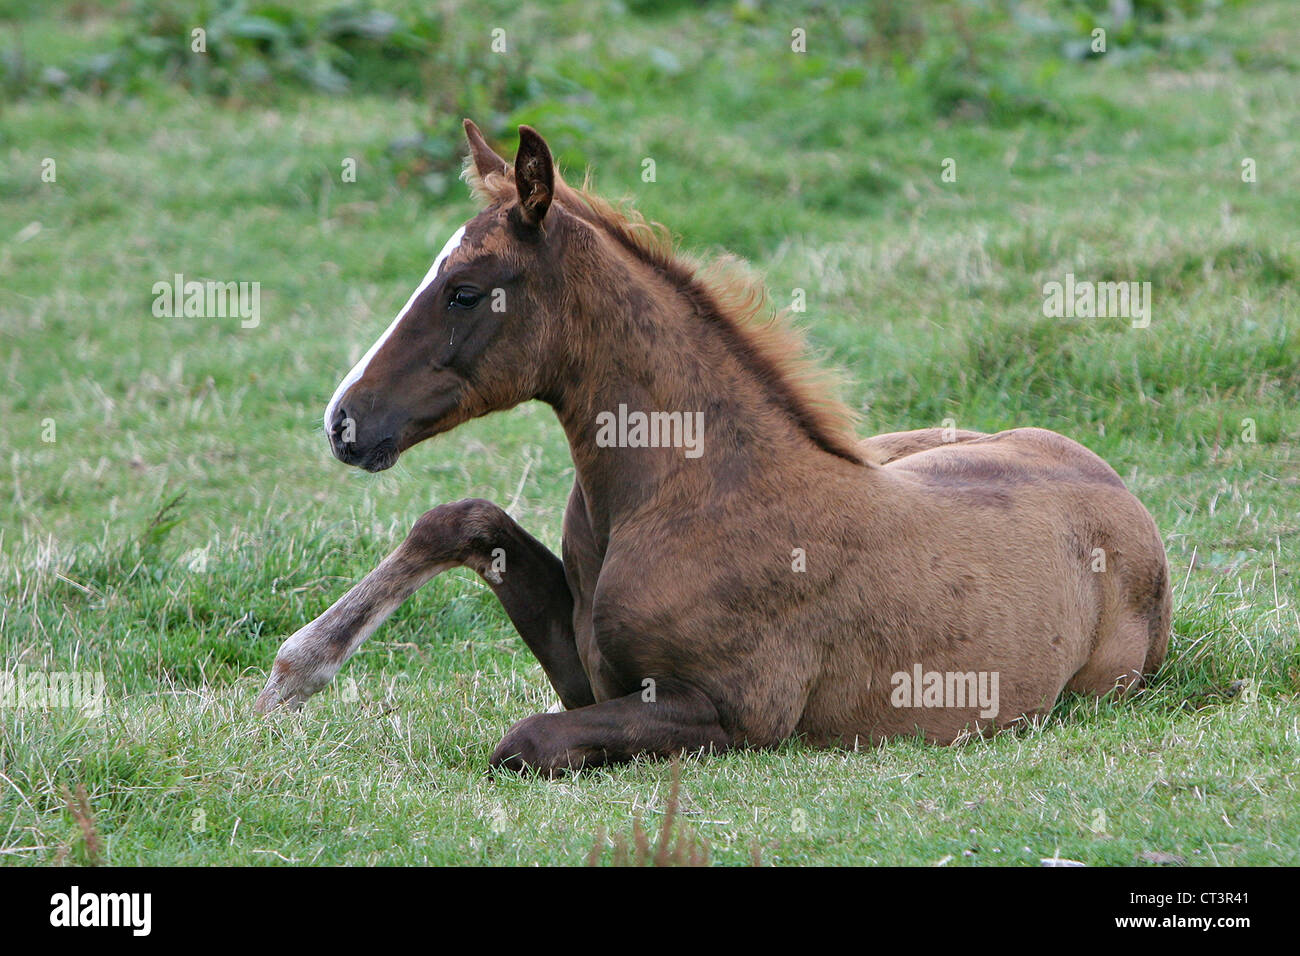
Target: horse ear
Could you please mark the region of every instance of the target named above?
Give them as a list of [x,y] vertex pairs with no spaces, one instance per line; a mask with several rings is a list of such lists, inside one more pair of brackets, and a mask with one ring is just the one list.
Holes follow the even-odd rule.
[[507,162],[491,148],[475,123],[466,117],[463,122],[464,129],[470,148],[472,161],[481,180],[490,173],[505,174],[508,166]]
[[521,214],[524,221],[533,226],[539,225],[545,217],[554,195],[554,167],[551,153],[544,139],[531,127],[522,124],[519,128],[520,143],[514,166],[516,186],[521,204]]

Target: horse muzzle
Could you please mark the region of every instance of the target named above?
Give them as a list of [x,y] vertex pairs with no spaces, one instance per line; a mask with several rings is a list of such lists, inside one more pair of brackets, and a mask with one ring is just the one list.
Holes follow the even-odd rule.
[[336,408],[330,421],[327,435],[332,453],[341,462],[372,472],[383,471],[395,464],[400,454],[395,432],[384,429],[375,429],[373,433],[365,434],[359,423],[343,405]]

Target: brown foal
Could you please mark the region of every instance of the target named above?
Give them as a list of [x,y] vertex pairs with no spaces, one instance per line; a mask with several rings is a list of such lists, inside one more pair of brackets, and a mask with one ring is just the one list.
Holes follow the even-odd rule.
[[472,418],[535,398],[552,406],[568,438],[577,475],[564,519],[562,557],[556,557],[496,505],[479,499],[442,505],[421,516],[404,542],[357,586],[282,644],[257,708],[297,705],[327,684],[360,643],[412,593],[443,570],[466,565],[481,574],[544,669],[565,710],[526,718],[510,728],[490,759],[493,766],[553,773],[647,754],[769,746],[796,734],[817,745],[848,745],[919,733],[938,744],[1012,725],[1049,709],[1064,690],[1102,695],[1131,689],[1160,666],[1168,644],[1171,596],[1164,546],[1151,517],[1103,460],[1064,436],[1032,427],[991,434],[933,428],[857,439],[848,409],[831,399],[784,318],[769,315],[759,285],[727,261],[704,268],[676,252],[657,227],[561,180],[544,139],[524,126],[514,164],[507,163],[466,120],[471,157],[466,175],[485,208],[455,234],[391,327],[341,383],[325,413],[325,430],[339,460],[374,471],[389,467],[405,449]]

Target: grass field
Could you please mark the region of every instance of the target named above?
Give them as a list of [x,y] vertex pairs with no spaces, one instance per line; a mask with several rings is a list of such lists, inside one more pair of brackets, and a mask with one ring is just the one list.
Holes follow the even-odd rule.
[[[410,451],[393,471],[371,476],[334,462],[318,421],[334,385],[393,316],[472,205],[459,181],[458,119],[470,114],[512,155],[517,123],[536,125],[573,177],[590,165],[601,193],[628,196],[697,252],[733,250],[764,272],[777,305],[805,290],[804,327],[827,362],[843,369],[865,433],[944,424],[987,431],[1030,423],[1060,430],[1106,457],[1157,518],[1176,581],[1172,654],[1153,685],[1121,703],[1066,698],[1040,726],[948,749],[904,741],[851,753],[784,747],[682,763],[682,822],[719,863],[1035,864],[1054,855],[1091,864],[1300,864],[1300,318],[1296,118],[1300,113],[1300,27],[1288,3],[1141,2],[1129,23],[1111,23],[1105,2],[617,4],[438,4],[383,3],[409,31],[402,40],[319,47],[263,38],[217,3],[0,2],[0,413],[8,440],[0,477],[0,656],[6,673],[102,672],[109,699],[100,716],[65,707],[0,707],[0,863],[584,863],[598,830],[629,840],[637,817],[652,831],[664,813],[672,768],[653,762],[583,773],[561,782],[487,776],[487,755],[511,722],[551,705],[552,691],[489,591],[466,569],[443,575],[410,600],[302,713],[257,720],[250,708],[280,641],[371,569],[427,507],[472,495],[496,500],[553,548],[573,470],[560,428],[538,403],[477,421]],[[1152,320],[1045,318],[1043,286],[1066,277],[1151,282]],[[154,282],[185,278],[260,282],[261,319],[154,317]],[[248,2],[290,38],[320,28],[333,4],[313,2],[304,13]],[[209,61],[186,52],[191,28],[225,16],[231,41],[212,31]],[[1095,25],[1109,30],[1106,53],[1081,57]]]

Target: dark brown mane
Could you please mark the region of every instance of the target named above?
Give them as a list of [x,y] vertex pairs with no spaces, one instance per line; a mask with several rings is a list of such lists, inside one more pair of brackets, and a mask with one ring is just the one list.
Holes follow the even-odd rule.
[[[762,280],[740,259],[727,255],[703,262],[680,251],[665,226],[647,220],[627,203],[615,204],[591,192],[589,180],[577,189],[556,177],[556,199],[565,210],[601,228],[629,252],[654,268],[687,296],[699,315],[722,333],[732,353],[749,369],[776,403],[820,449],[855,463],[875,462],[862,446],[856,432],[857,415],[834,395],[840,384],[840,377],[815,363],[809,356],[805,337],[791,324],[789,310],[773,310]],[[463,174],[475,197],[486,203],[512,200],[516,195],[512,171],[480,177],[471,161]]]

